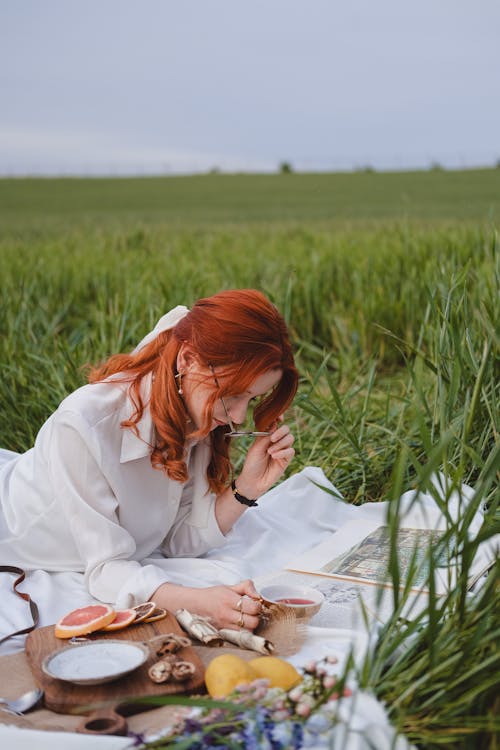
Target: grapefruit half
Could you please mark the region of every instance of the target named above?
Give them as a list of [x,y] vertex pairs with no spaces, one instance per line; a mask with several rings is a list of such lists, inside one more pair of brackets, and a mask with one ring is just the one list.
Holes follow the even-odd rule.
[[130,624],[135,621],[136,615],[136,611],[133,609],[125,609],[123,610],[117,610],[115,613],[115,618],[108,624],[102,629],[105,631],[112,631],[119,630],[126,627]]
[[88,634],[95,631],[103,628],[111,622],[115,617],[115,611],[110,605],[104,604],[94,604],[71,611],[60,619],[55,625],[55,636],[59,638],[69,638]]

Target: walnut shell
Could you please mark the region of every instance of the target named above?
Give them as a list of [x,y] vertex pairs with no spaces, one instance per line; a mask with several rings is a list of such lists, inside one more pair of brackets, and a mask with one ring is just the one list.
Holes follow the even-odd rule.
[[175,656],[166,657],[155,663],[149,668],[148,673],[150,679],[156,683],[160,683],[167,682],[171,677],[174,664],[177,660]]
[[189,679],[194,675],[195,671],[195,666],[192,662],[180,660],[173,664],[172,671],[172,676],[174,680],[181,682],[187,681]]

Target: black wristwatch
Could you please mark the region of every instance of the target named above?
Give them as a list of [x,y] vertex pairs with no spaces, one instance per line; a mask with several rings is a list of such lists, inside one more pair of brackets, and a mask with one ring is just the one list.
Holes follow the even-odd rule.
[[249,507],[255,507],[259,505],[255,499],[250,499],[242,495],[237,491],[236,486],[236,481],[233,479],[231,486],[232,491],[235,498],[238,502]]

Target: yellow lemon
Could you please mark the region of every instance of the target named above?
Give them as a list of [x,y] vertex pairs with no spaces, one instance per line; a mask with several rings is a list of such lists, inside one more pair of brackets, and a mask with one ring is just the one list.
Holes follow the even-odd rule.
[[278,687],[287,691],[299,683],[303,679],[298,672],[290,663],[278,657],[270,656],[263,656],[249,660],[248,664],[252,668],[259,678],[268,678],[270,687]]
[[238,656],[230,654],[223,654],[214,658],[209,664],[205,672],[205,681],[207,689],[211,697],[218,698],[223,698],[230,694],[238,685],[251,682],[257,678],[256,674],[249,664]]

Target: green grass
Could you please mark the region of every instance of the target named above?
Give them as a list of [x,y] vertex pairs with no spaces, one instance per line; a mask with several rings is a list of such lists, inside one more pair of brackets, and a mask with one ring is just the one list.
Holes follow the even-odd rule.
[[[0,180],[0,268],[4,300],[0,319],[1,405],[0,446],[18,450],[30,448],[41,424],[68,392],[85,381],[81,366],[133,346],[167,308],[225,288],[253,286],[264,290],[284,312],[292,332],[301,378],[299,395],[289,417],[296,437],[297,456],[291,470],[318,464],[350,503],[393,499],[393,528],[397,526],[397,498],[408,487],[427,487],[431,471],[442,470],[458,486],[463,480],[477,487],[476,502],[488,507],[483,536],[498,530],[500,470],[500,258],[497,230],[500,196],[500,169],[452,173],[256,176],[214,176],[168,179],[110,180]],[[449,528],[449,538],[462,546],[462,576],[456,590],[443,599],[432,598],[425,614],[410,624],[395,616],[385,627],[361,678],[388,706],[393,720],[419,747],[485,750],[499,747],[497,677],[500,669],[498,571],[493,572],[482,593],[473,598],[465,592],[465,576],[474,545],[467,537],[467,518]],[[394,549],[392,574],[397,577],[397,555]]]
[[498,221],[500,214],[500,168],[462,171],[424,171],[408,173],[373,173],[262,175],[214,175],[121,179],[0,179],[0,230],[23,233],[29,225],[37,230],[52,230],[60,225],[93,227],[97,223],[117,228],[130,227],[138,223],[150,226],[154,223],[168,225],[245,224],[263,222],[295,223],[374,222],[415,219],[429,221]]

